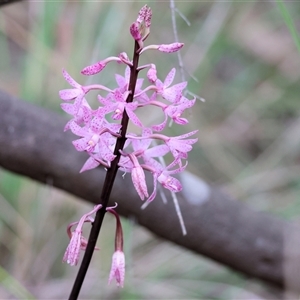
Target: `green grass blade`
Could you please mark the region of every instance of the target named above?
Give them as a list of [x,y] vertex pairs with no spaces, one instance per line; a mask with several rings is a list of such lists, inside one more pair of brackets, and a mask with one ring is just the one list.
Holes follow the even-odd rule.
[[10,293],[17,299],[32,299],[32,300],[36,299],[31,293],[27,291],[25,287],[24,287],[4,269],[5,268],[0,267],[0,283],[2,286],[4,288]]
[[276,0],[278,7],[281,13],[285,23],[289,30],[296,45],[298,51],[300,54],[300,38],[292,18],[286,6],[282,0]]

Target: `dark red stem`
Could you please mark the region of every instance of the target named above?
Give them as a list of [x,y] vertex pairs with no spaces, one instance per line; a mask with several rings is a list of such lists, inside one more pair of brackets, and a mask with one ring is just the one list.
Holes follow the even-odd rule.
[[[111,166],[107,171],[100,199],[98,204],[102,204],[101,208],[96,214],[94,222],[91,229],[87,245],[83,259],[76,278],[71,292],[68,300],[76,300],[79,294],[93,254],[94,250],[99,234],[100,230],[106,211],[114,182],[118,169],[118,165],[120,158],[120,152],[123,148],[126,140],[126,133],[129,119],[127,114],[125,110],[124,112],[121,124],[122,125],[121,132],[121,136],[117,140],[116,145],[114,151],[116,158],[112,161]],[[133,65],[129,68],[131,68],[131,72],[128,90],[132,92],[128,96],[126,102],[128,103],[132,102],[135,90],[138,74],[138,67],[139,55],[137,52],[140,46],[135,42],[133,58]]]
[[120,250],[118,251],[123,251],[123,233],[122,226],[119,215],[118,214],[114,209],[108,208],[107,211],[114,215],[116,219],[116,226],[115,243],[115,251]]

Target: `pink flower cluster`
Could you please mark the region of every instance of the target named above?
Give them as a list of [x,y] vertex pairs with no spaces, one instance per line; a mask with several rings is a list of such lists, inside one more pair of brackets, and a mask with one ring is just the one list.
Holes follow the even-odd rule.
[[[195,99],[189,100],[182,94],[188,82],[183,82],[172,85],[176,72],[175,68],[171,69],[163,81],[158,78],[155,64],[149,64],[141,66],[133,70],[133,63],[128,57],[126,53],[122,53],[117,57],[110,57],[83,69],[81,74],[92,75],[101,72],[109,62],[115,61],[126,66],[125,75],[115,74],[117,86],[113,89],[97,84],[83,86],[78,83],[63,69],[63,76],[73,88],[60,91],[60,98],[66,102],[61,105],[62,109],[73,117],[65,126],[65,130],[70,130],[79,137],[73,143],[76,150],[88,152],[89,157],[80,172],[95,168],[100,165],[110,169],[111,162],[116,158],[115,148],[116,142],[122,130],[121,121],[125,112],[132,123],[140,129],[140,135],[126,133],[126,141],[124,149],[118,149],[121,156],[118,167],[125,172],[131,173],[133,185],[142,200],[152,201],[156,197],[157,182],[174,193],[182,190],[181,182],[172,175],[183,171],[187,164],[182,161],[188,158],[188,152],[192,150],[192,145],[197,142],[197,138],[188,138],[198,131],[193,131],[189,133],[173,137],[166,136],[161,133],[170,120],[179,125],[186,125],[189,121],[182,116],[185,110],[192,107],[195,103]],[[152,49],[168,53],[176,52],[183,47],[182,43],[155,45],[144,47],[143,42],[149,34],[152,14],[150,8],[144,6],[141,10],[137,19],[130,28],[130,32],[140,47],[136,54],[140,55],[147,50]],[[145,109],[149,106],[155,106],[159,108],[164,118],[162,123],[146,127],[136,114],[136,109]],[[136,80],[136,84],[132,91],[128,88],[133,71],[137,73],[148,68],[146,76],[149,86],[142,88],[145,80],[141,78]],[[85,97],[91,90],[97,90],[106,94],[98,96],[99,107],[95,109],[91,108]],[[154,189],[149,195],[144,171],[148,171],[153,175]],[[173,156],[172,162],[166,167],[157,160],[169,153]],[[133,101],[127,102],[130,95]],[[106,121],[110,117],[114,122]]]
[[[172,175],[183,171],[187,165],[188,152],[192,151],[192,145],[197,142],[197,138],[190,138],[198,131],[196,130],[182,135],[170,137],[162,133],[169,121],[181,125],[187,124],[188,120],[182,116],[186,109],[191,108],[195,103],[195,99],[190,100],[184,96],[183,92],[188,82],[173,84],[176,72],[175,68],[171,69],[163,81],[158,78],[156,65],[152,63],[138,67],[139,56],[147,50],[156,50],[167,53],[171,53],[179,50],[183,47],[183,43],[178,43],[144,46],[144,42],[149,35],[152,15],[151,9],[146,5],[140,10],[137,20],[130,26],[130,32],[135,41],[135,50],[132,61],[128,57],[123,51],[118,57],[109,57],[85,68],[80,72],[85,75],[93,75],[102,71],[109,63],[114,61],[125,66],[125,76],[115,74],[116,87],[111,89],[100,84],[82,85],[78,83],[63,69],[63,76],[72,88],[59,91],[60,98],[65,102],[60,105],[64,111],[73,117],[65,126],[65,130],[70,130],[79,137],[72,142],[76,150],[88,153],[89,157],[83,166],[80,172],[92,169],[102,165],[115,175],[118,168],[126,173],[131,173],[133,185],[141,199],[150,202],[156,197],[158,183],[172,192],[178,192],[182,190],[182,186],[179,180]],[[88,249],[86,253],[99,249],[95,246],[95,237],[88,241],[82,235],[83,224],[95,222],[91,215],[96,214],[95,225],[100,214],[96,213],[101,209],[108,211],[116,217],[115,251],[113,255],[109,283],[115,278],[118,285],[123,286],[125,274],[125,257],[123,251],[123,234],[120,219],[113,207],[106,207],[109,199],[109,193],[105,201],[101,204],[96,205],[92,211],[83,215],[80,220],[69,225],[67,231],[70,241],[62,260],[72,265],[77,265],[81,250]],[[156,107],[161,113],[163,119],[162,123],[146,126],[135,112],[139,109],[144,110],[150,106]],[[93,89],[102,93],[98,95],[99,106],[93,110],[85,97]],[[149,194],[146,180],[145,171],[150,172],[153,178],[153,191]],[[137,127],[138,134],[127,132],[127,126],[129,121]],[[147,70],[146,79],[138,78],[138,74],[143,70]],[[168,155],[170,163],[166,166],[162,158]],[[147,86],[143,87],[146,81]],[[76,228],[71,230],[76,224]]]

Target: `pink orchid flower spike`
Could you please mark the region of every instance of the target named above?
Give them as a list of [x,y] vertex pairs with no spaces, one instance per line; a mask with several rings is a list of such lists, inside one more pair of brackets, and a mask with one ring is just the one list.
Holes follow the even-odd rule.
[[[98,205],[90,212],[82,216],[78,222],[74,222],[69,225],[67,231],[70,241],[62,260],[73,266],[77,265],[79,260],[81,251],[85,251],[84,258],[73,287],[70,299],[77,299],[80,288],[94,251],[98,249],[94,247],[103,223],[103,219],[106,211],[114,215],[116,220],[115,245],[109,277],[109,283],[115,280],[118,286],[124,287],[125,273],[125,256],[123,250],[123,233],[120,218],[115,210],[116,206],[108,207],[113,186],[119,170],[125,173],[131,173],[131,178],[134,188],[141,200],[145,201],[142,208],[156,198],[158,187],[161,191],[165,189],[171,194],[183,234],[186,232],[175,193],[182,191],[182,183],[173,175],[184,171],[187,165],[188,155],[198,138],[189,138],[196,134],[197,130],[177,136],[169,136],[163,133],[168,121],[170,125],[184,125],[189,122],[183,115],[185,111],[195,105],[196,99],[190,100],[184,96],[183,90],[188,86],[186,81],[174,84],[176,69],[172,67],[164,80],[160,78],[159,69],[152,61],[139,66],[141,54],[147,50],[154,50],[158,53],[170,54],[180,50],[185,44],[177,42],[166,44],[143,45],[150,33],[152,10],[146,4],[140,10],[136,19],[129,28],[134,44],[134,50],[132,56],[122,52],[117,56],[112,56],[102,59],[82,69],[81,74],[89,76],[104,72],[108,63],[115,62],[125,69],[124,75],[116,74],[114,87],[109,87],[99,84],[82,85],[77,82],[63,69],[63,75],[66,81],[72,86],[68,89],[64,89],[59,92],[60,97],[63,101],[61,108],[72,117],[65,126],[65,130],[69,130],[78,137],[72,142],[76,150],[85,154],[87,159],[79,172],[100,168],[94,172],[101,175],[106,172]],[[84,223],[93,223],[89,241],[83,237],[83,227]],[[98,102],[88,103],[91,91],[97,91]],[[153,180],[153,192],[149,193],[147,172]],[[159,121],[151,122],[155,118],[157,113]],[[147,120],[143,121],[142,117],[148,115]],[[95,221],[91,215],[95,214]],[[181,132],[176,129],[172,132]],[[132,133],[128,132],[128,127]],[[167,165],[164,160],[168,161]]]

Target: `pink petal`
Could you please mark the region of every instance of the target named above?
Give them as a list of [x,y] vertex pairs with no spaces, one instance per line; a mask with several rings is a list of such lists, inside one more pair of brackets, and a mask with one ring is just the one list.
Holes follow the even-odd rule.
[[89,145],[88,146],[87,139],[85,138],[80,138],[82,139],[78,139],[72,142],[76,150],[80,152],[85,151]]
[[[170,174],[176,174],[180,173],[184,171],[188,163],[187,161],[186,164],[183,166],[182,166],[179,168],[169,171],[167,171],[169,175]],[[171,165],[174,165],[178,163],[175,159],[167,168],[171,167]]]
[[129,84],[130,74],[131,73],[130,68],[128,65],[125,70],[125,81],[128,85]]
[[127,108],[125,108],[129,118],[132,122],[135,125],[142,128],[143,126],[141,122],[137,116],[133,111],[126,107]]
[[188,108],[192,107],[195,103],[196,101],[196,99],[192,99],[194,100],[188,100],[184,103],[180,104],[180,103],[179,101],[179,106],[185,109]]
[[140,91],[144,80],[143,78],[139,78],[138,80],[137,78],[136,88],[135,89],[135,93],[137,93],[137,91]]
[[75,109],[74,104],[65,103],[61,103],[63,104],[60,104],[61,108],[67,113],[74,116],[77,112],[77,109]]
[[198,140],[198,138],[194,138],[196,139],[188,139],[184,140],[185,143],[189,145],[191,145],[197,142]]
[[117,285],[123,287],[124,283],[125,275],[125,257],[123,251],[117,250],[113,255],[112,260],[112,264],[110,273],[109,278],[109,285],[111,282],[114,277],[117,283]]
[[157,190],[157,176],[154,175],[153,178],[153,187],[154,185],[153,191],[149,198],[148,198],[146,202],[150,202],[154,200],[156,196]]
[[101,140],[100,143],[100,148],[101,156],[102,156],[104,160],[109,161],[113,161],[116,156],[113,154],[112,150],[108,147],[106,143]]
[[107,114],[115,110],[117,106],[117,104],[113,103],[112,104],[99,108],[97,112],[97,116],[101,118],[102,118]]
[[158,180],[163,186],[164,187],[168,189],[173,192],[180,192],[182,190],[182,186],[179,180],[175,178],[170,176],[166,176],[163,174],[161,174],[158,178]]
[[164,169],[162,165],[156,160],[150,157],[148,157],[144,160],[146,160],[146,165],[148,165],[152,168],[155,169],[155,173],[160,174]]
[[168,146],[166,145],[157,145],[159,146],[155,146],[147,150],[146,151],[146,155],[150,157],[161,157],[167,154],[170,150]]
[[69,121],[68,121],[64,128],[64,132],[70,129],[70,125],[72,121],[73,123],[73,119]]
[[88,170],[93,169],[99,166],[101,164],[92,157],[90,157],[85,163],[80,171],[80,173],[81,173]]
[[176,123],[180,125],[184,125],[188,124],[188,120],[185,118],[181,118],[173,116],[172,118],[174,121]]
[[165,113],[165,118],[163,122],[157,125],[154,125],[150,127],[155,131],[159,132],[163,130],[165,127],[168,119],[166,114]]
[[92,116],[92,112],[90,108],[85,106],[82,106],[82,111],[83,115],[82,116],[84,123],[87,123],[85,124],[89,123],[89,120],[90,122]]
[[116,89],[118,90],[115,90],[114,94],[114,98],[116,102],[125,102],[123,95],[124,94],[119,91],[121,90]]
[[171,102],[177,102],[176,100],[179,98],[181,98],[183,89],[186,87],[187,83],[188,82],[181,82],[183,83],[176,84],[169,88],[164,90],[162,94],[163,98],[164,98]]
[[122,126],[121,124],[117,124],[115,123],[111,124],[109,123],[104,126],[109,129],[111,131],[115,133],[118,133],[120,130]]
[[138,166],[133,168],[131,173],[133,184],[137,192],[141,199],[142,200],[144,200],[144,198],[149,196],[148,193],[147,188],[144,171],[143,171],[142,167]]
[[[158,91],[162,91],[164,87],[164,85],[160,79],[157,79],[155,83],[156,87],[157,87]],[[150,100],[154,100],[156,99],[152,99]]]
[[77,265],[79,258],[80,252],[81,236],[81,232],[77,230],[76,229],[73,233],[72,237],[66,250],[64,255],[63,260],[72,266]]
[[197,130],[193,130],[195,131],[192,131],[188,133],[174,137],[172,138],[175,139],[182,139],[193,135],[199,131]]
[[80,90],[76,89],[65,89],[60,91],[59,90],[59,95],[61,99],[66,101],[71,100],[72,100],[78,97],[81,92]]
[[170,145],[170,148],[176,149],[177,151],[184,152],[188,152],[192,150],[192,146],[187,144],[186,142],[185,144],[185,141],[170,140],[170,141],[166,143]]
[[79,84],[69,75],[65,69],[63,69],[63,75],[65,79],[69,84],[75,88],[79,88],[82,86]]
[[75,121],[71,122],[70,121],[69,128],[72,132],[73,133],[76,135],[83,137],[87,135],[88,131],[84,128],[80,127]]
[[115,78],[117,83],[119,87],[119,88],[123,88],[125,87],[127,83],[124,77],[118,74],[115,74]]
[[166,77],[164,83],[164,87],[166,87],[170,86],[170,85],[173,81],[176,73],[176,69],[174,68],[173,67]]
[[99,133],[99,132],[103,127],[103,120],[102,118],[94,117],[92,121],[91,120],[91,124],[90,127],[93,132],[98,133]]

